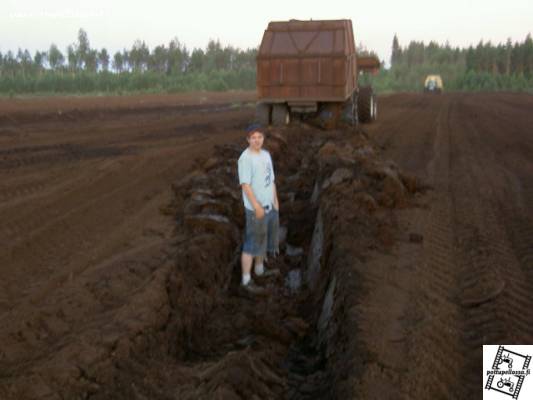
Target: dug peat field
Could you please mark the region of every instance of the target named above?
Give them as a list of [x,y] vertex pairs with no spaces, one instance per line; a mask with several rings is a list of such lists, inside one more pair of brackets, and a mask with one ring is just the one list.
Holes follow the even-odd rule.
[[175,399],[479,399],[482,388],[482,344],[532,344],[533,336],[533,96],[524,94],[398,94],[380,98],[380,116],[374,124],[324,130],[310,123],[295,122],[287,128],[268,128],[265,146],[273,156],[280,199],[281,254],[267,263],[281,270],[281,276],[256,280],[267,290],[264,296],[247,295],[239,287],[239,258],[244,218],[235,162],[246,145],[244,129],[254,118],[255,92],[154,96],[13,99],[0,102],[0,399]]

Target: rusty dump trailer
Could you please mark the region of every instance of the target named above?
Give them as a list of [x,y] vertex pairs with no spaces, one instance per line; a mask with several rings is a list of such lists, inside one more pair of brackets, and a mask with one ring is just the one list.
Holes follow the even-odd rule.
[[256,109],[256,118],[261,124],[287,125],[293,115],[313,113],[333,115],[335,119],[342,115],[348,115],[353,122],[369,122],[375,119],[377,114],[377,103],[371,87],[358,87],[358,77],[360,71],[378,72],[380,63],[376,57],[357,57],[351,20],[327,20],[307,21],[292,20],[280,22],[270,22],[264,33],[257,57],[257,85],[258,101]]

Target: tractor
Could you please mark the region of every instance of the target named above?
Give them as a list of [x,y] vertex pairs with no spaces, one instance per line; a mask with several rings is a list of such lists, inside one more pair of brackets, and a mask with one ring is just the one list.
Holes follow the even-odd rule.
[[438,94],[442,93],[443,89],[443,85],[441,76],[439,75],[428,75],[425,80],[424,83],[424,92],[429,93],[433,93]]

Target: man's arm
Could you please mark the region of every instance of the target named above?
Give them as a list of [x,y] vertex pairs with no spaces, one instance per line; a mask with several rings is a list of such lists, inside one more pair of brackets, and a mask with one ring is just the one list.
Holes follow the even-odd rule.
[[255,214],[258,219],[260,219],[264,217],[264,210],[262,206],[257,200],[250,185],[245,183],[241,185],[245,194],[252,205],[255,211]]
[[273,205],[275,209],[279,211],[279,203],[277,193],[276,185],[277,184],[273,183],[273,195],[274,193],[273,200]]

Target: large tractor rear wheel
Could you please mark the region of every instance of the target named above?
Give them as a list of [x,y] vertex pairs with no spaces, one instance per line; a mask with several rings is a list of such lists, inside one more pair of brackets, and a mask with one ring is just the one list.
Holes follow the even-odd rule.
[[362,87],[359,89],[358,100],[358,107],[359,121],[365,123],[371,122],[377,119],[377,102],[376,97],[371,87],[367,86],[368,87]]
[[349,102],[348,101],[349,108],[350,124],[351,122],[352,126],[356,126],[359,122],[359,109],[358,98],[359,94],[357,90],[355,90],[352,94],[352,95]]
[[255,121],[265,127],[269,125],[270,123],[271,105],[264,103],[260,103],[256,105]]
[[284,104],[274,104],[272,108],[272,124],[276,126],[284,126],[289,124],[290,122],[290,113],[288,107]]

